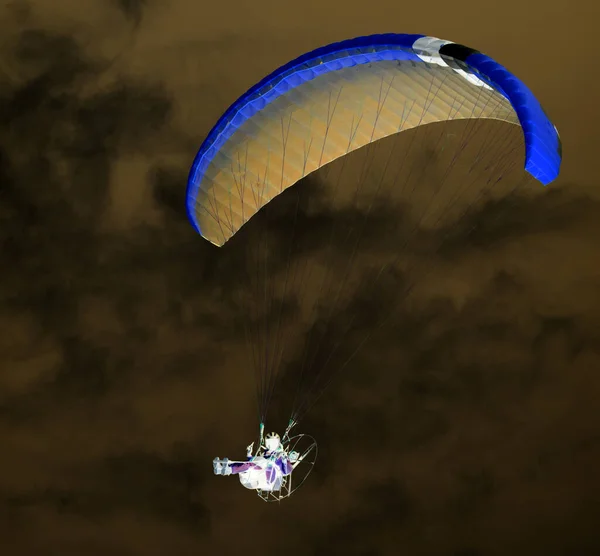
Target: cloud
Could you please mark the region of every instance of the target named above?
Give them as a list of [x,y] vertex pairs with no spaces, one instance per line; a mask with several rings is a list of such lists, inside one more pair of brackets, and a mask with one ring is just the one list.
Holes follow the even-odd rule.
[[355,503],[342,520],[334,522],[332,527],[324,534],[324,538],[315,544],[314,554],[330,551],[334,546],[337,551],[347,554],[354,554],[367,555],[380,553],[379,543],[382,537],[389,536],[402,527],[404,522],[412,515],[414,502],[406,490],[399,482],[392,479],[372,484],[360,490],[357,494]]
[[[65,515],[71,515],[89,519],[105,518],[115,513],[132,512],[149,516],[157,520],[165,520],[187,528],[194,534],[204,534],[209,526],[209,511],[199,498],[204,478],[199,471],[201,462],[195,459],[199,456],[180,451],[166,458],[150,453],[126,453],[111,457],[80,470],[73,470],[69,484],[34,488],[30,490],[6,496],[4,502],[12,511],[27,512],[36,509],[45,509]],[[205,459],[206,455],[202,454],[200,460]]]
[[139,26],[142,20],[145,8],[148,4],[147,0],[112,0],[113,4],[122,12],[125,17],[133,22],[137,26]]

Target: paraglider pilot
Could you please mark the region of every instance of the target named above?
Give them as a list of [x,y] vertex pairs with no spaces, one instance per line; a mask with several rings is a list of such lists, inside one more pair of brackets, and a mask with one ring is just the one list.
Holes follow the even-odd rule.
[[226,458],[222,459],[216,458],[212,461],[215,475],[226,475],[238,474],[241,483],[245,488],[266,491],[280,491],[282,484],[283,478],[291,474],[299,457],[298,452],[293,451],[288,454],[284,449],[279,435],[272,432],[261,443],[254,456],[253,453],[254,442],[247,447],[246,462],[236,461],[231,461]]

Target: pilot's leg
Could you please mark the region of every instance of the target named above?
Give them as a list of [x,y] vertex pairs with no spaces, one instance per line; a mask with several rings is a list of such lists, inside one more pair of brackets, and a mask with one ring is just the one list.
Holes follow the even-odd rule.
[[229,464],[231,469],[231,474],[236,474],[241,473],[248,470],[252,468],[259,469],[262,467],[253,462],[250,461],[246,462],[233,462]]
[[234,461],[230,461],[226,458],[222,459],[216,458],[213,461],[214,474],[219,475],[228,475],[241,473],[252,468],[260,468],[260,466],[250,461],[244,462]]

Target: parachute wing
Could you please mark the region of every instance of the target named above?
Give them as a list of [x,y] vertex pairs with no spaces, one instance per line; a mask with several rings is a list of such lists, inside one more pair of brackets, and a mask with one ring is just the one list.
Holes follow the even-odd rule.
[[357,38],[325,46],[299,57],[270,74],[240,97],[222,116],[199,149],[189,176],[186,202],[190,220],[201,235],[217,246],[222,246],[264,205],[305,176],[347,153],[390,135],[415,127],[441,121],[472,118],[490,118],[521,125],[525,142],[525,169],[544,185],[554,180],[560,171],[561,145],[558,133],[532,92],[516,77],[490,57],[462,45],[422,35],[384,34]]

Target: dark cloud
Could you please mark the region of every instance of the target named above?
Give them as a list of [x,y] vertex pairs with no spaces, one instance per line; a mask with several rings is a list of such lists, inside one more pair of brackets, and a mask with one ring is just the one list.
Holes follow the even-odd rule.
[[137,27],[141,24],[144,12],[148,4],[148,0],[112,0],[113,4],[122,12],[125,17],[133,22]]
[[[204,477],[199,471],[200,463],[187,447],[182,453],[166,458],[147,453],[125,454],[109,458],[90,468],[72,472],[72,484],[64,487],[38,487],[28,491],[6,496],[2,503],[14,513],[31,511],[36,508],[93,519],[105,517],[116,512],[129,511],[149,515],[155,519],[168,521],[187,528],[193,534],[204,534],[209,525],[209,509],[199,500]],[[201,460],[208,456],[202,454]]]
[[[319,554],[327,551],[334,547],[339,553],[368,556],[381,553],[378,540],[382,537],[401,530],[404,524],[414,510],[414,502],[406,490],[398,481],[388,480],[383,482],[373,484],[361,490],[357,494],[355,503],[342,520],[334,523],[314,549],[313,554]],[[387,551],[391,554],[392,550]]]
[[568,191],[570,186],[566,185],[559,189],[550,189],[546,194],[533,197],[520,195],[518,189],[509,197],[488,202],[485,206],[472,213],[467,213],[459,224],[446,231],[445,238],[440,252],[451,254],[454,246],[462,249],[467,238],[475,247],[484,249],[496,243],[536,234],[563,232],[571,229],[575,226],[585,224],[594,226],[599,208],[598,201],[581,192],[575,185],[575,193]]

